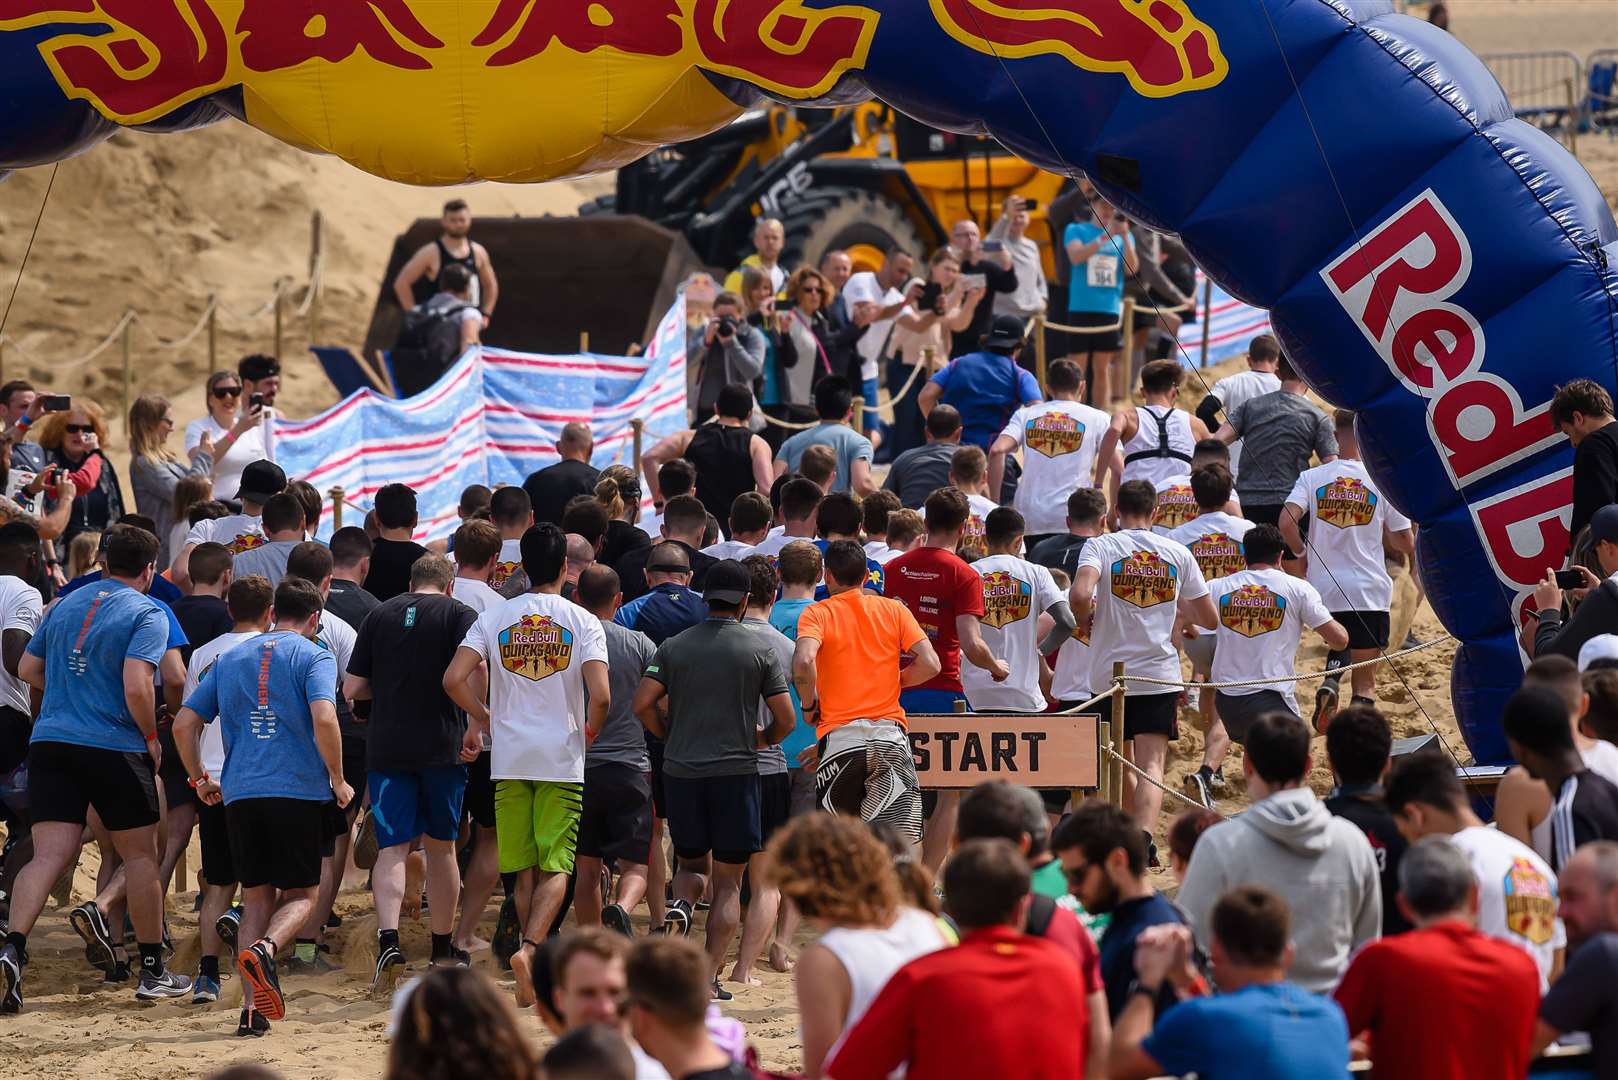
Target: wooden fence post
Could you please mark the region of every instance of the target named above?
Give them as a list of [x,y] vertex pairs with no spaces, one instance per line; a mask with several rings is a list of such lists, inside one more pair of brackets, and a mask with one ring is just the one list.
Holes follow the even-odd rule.
[[[1125,664],[1116,661],[1113,665],[1113,686],[1120,688],[1112,697],[1111,725],[1114,738],[1113,748],[1119,755],[1123,753],[1125,740],[1125,719],[1126,703],[1120,680],[1125,672]],[[1127,782],[1122,761],[1109,755],[1107,766],[1112,775],[1112,789],[1117,800],[1114,805],[1124,806]]]
[[1035,352],[1036,376],[1042,392],[1048,397],[1047,373],[1048,369],[1048,354],[1045,329],[1047,316],[1041,312],[1035,314],[1033,328]]
[[855,431],[863,434],[864,413],[866,406],[863,396],[855,396],[852,401],[852,426]]
[[638,478],[641,473],[644,430],[644,420],[636,418],[630,421],[632,436],[632,465]]
[[1201,350],[1199,367],[1206,368],[1209,362],[1211,314],[1211,295],[1212,283],[1211,278],[1205,277],[1202,300],[1202,311],[1199,316],[1202,320]]
[[589,346],[590,340],[588,331],[581,331],[579,335],[579,352],[582,354],[590,352]]
[[218,369],[217,358],[217,324],[218,298],[217,294],[210,294],[208,300],[209,308],[207,318],[207,338],[209,369],[210,373]]
[[324,220],[322,211],[317,208],[312,211],[311,228],[311,247],[309,273],[309,304],[308,343],[312,346],[318,343],[320,320],[320,301],[324,238]]
[[343,528],[344,498],[344,489],[340,486],[333,486],[328,493],[333,505],[333,531]]
[[278,361],[282,357],[284,313],[283,308],[283,295],[282,282],[277,280],[273,300],[274,320],[273,343],[273,355]]
[[1134,335],[1133,330],[1136,305],[1134,298],[1127,296],[1123,298],[1120,316],[1120,330],[1122,345],[1118,355],[1123,370],[1113,382],[1111,390],[1115,400],[1121,398],[1127,402],[1132,398],[1133,391]]
[[126,310],[121,337],[122,369],[122,401],[124,421],[124,430],[127,444],[131,434],[130,422],[131,396],[131,339],[134,320],[130,311]]

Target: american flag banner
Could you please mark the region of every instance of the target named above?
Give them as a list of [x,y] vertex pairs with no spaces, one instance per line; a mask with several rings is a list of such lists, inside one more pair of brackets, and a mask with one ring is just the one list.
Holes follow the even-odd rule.
[[[1195,296],[1198,309],[1198,321],[1182,325],[1179,331],[1179,346],[1190,360],[1202,367],[1230,358],[1244,355],[1253,336],[1272,332],[1268,310],[1248,305],[1232,297],[1215,283],[1207,290],[1207,279],[1199,269],[1197,275]],[[1206,357],[1202,352],[1205,326],[1208,334]]]
[[[631,419],[644,421],[644,447],[686,427],[686,307],[681,296],[661,320],[653,341],[641,356],[543,355],[473,346],[431,388],[409,399],[395,400],[365,388],[356,392],[310,420],[274,420],[271,453],[290,479],[306,479],[324,494],[339,485],[349,506],[344,523],[358,525],[381,486],[404,482],[417,491],[419,519],[415,537],[420,542],[448,537],[458,525],[459,494],[469,485],[520,484],[529,473],[560,460],[554,445],[565,423],[588,422],[595,437],[593,465],[634,464]],[[332,531],[332,505],[328,498],[317,535],[324,540]]]

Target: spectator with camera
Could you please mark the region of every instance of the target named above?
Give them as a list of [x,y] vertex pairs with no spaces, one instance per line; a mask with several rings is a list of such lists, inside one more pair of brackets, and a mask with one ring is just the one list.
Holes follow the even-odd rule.
[[714,414],[722,387],[735,383],[750,385],[763,374],[768,345],[763,332],[747,323],[742,314],[742,302],[735,292],[725,291],[715,297],[711,319],[689,335],[687,355],[696,363],[694,420],[699,423]]
[[1031,221],[1031,202],[1014,194],[1005,200],[1001,214],[991,228],[984,249],[991,252],[997,250],[991,245],[1000,245],[1010,258],[1017,281],[1013,291],[995,294],[992,306],[993,314],[1010,314],[1026,321],[1045,311],[1047,287],[1039,245],[1026,235]]
[[920,389],[926,380],[948,361],[952,335],[965,331],[984,289],[970,289],[961,274],[959,256],[947,245],[934,252],[929,261],[927,279],[916,293],[914,280],[906,289],[907,302],[897,319],[886,375],[892,416],[884,438],[890,460],[922,445],[923,418],[918,405]]
[[992,302],[984,302],[992,295],[1013,293],[1017,288],[1018,280],[1010,252],[1002,245],[996,245],[997,250],[986,250],[982,242],[979,225],[971,219],[962,219],[953,226],[950,244],[959,258],[961,274],[965,276],[967,288],[983,290],[977,302],[971,308],[965,329],[953,335],[950,355],[952,359],[975,352],[988,331],[995,312]]
[[[1618,632],[1618,585],[1609,580],[1618,570],[1618,505],[1607,505],[1595,511],[1588,524],[1590,556],[1595,568],[1575,566],[1569,571],[1547,570],[1528,605],[1532,613],[1521,634],[1521,644],[1530,657],[1556,653],[1576,660],[1584,643],[1597,635]],[[1576,609],[1565,620],[1562,609],[1564,594],[1579,601]],[[1582,579],[1582,587],[1565,589],[1575,575]]]
[[[814,419],[812,400],[813,387],[822,379],[839,371],[833,365],[827,343],[834,330],[828,315],[828,306],[836,295],[829,282],[821,272],[804,266],[793,274],[786,285],[787,301],[777,306],[778,341],[774,362],[767,370],[761,402],[766,414],[793,423],[801,423]],[[772,424],[769,429],[778,446],[783,429]]]
[[1573,510],[1569,525],[1570,535],[1576,542],[1581,531],[1600,508],[1618,501],[1618,426],[1614,422],[1612,398],[1600,384],[1590,379],[1576,379],[1557,389],[1550,406],[1551,419],[1574,447]]
[[852,360],[857,362],[857,371],[852,365],[847,372],[850,384],[858,388],[866,406],[862,424],[863,433],[871,438],[880,428],[878,413],[879,380],[886,358],[891,355],[897,319],[912,296],[907,287],[914,264],[913,255],[897,247],[889,249],[879,270],[853,274],[845,287],[844,295],[850,306],[852,322],[866,328],[854,343]]

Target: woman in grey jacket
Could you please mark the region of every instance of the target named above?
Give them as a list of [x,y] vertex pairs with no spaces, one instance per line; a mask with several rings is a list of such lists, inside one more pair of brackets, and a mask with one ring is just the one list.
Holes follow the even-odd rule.
[[131,405],[129,420],[131,463],[131,482],[137,512],[152,518],[156,524],[160,547],[157,566],[167,568],[174,553],[169,550],[169,537],[172,530],[175,488],[181,479],[190,476],[208,477],[213,469],[215,446],[207,433],[189,453],[189,464],[185,464],[165,445],[174,428],[170,402],[160,395],[143,395]]

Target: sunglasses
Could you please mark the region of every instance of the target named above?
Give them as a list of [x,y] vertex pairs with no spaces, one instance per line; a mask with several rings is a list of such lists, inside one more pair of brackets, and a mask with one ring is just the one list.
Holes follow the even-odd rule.
[[83,425],[68,424],[63,427],[67,434],[89,434],[94,432],[94,425]]
[[242,392],[242,386],[236,386],[232,387],[217,387],[213,389],[212,393],[214,397],[222,400],[233,397],[239,397]]

